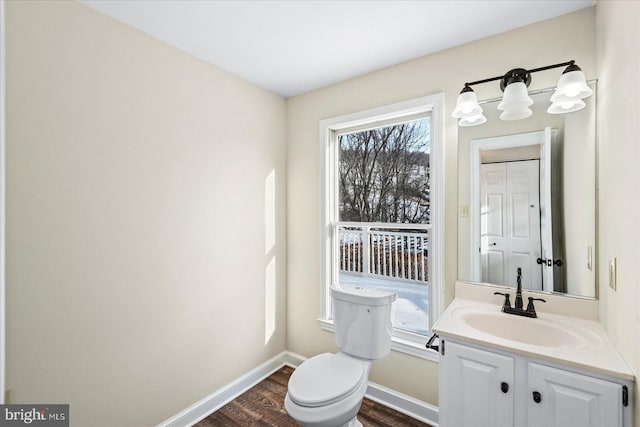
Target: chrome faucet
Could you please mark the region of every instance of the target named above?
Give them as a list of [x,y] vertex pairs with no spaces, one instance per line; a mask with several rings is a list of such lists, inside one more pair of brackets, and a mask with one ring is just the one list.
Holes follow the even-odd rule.
[[523,310],[522,289],[522,273],[521,268],[517,268],[517,285],[515,301],[515,307],[512,307],[510,301],[510,296],[508,293],[494,292],[494,295],[503,295],[505,298],[502,308],[502,312],[510,314],[518,315],[527,317],[536,318],[537,316],[533,302],[536,301],[546,302],[543,298],[538,298],[528,297],[528,304],[526,310]]

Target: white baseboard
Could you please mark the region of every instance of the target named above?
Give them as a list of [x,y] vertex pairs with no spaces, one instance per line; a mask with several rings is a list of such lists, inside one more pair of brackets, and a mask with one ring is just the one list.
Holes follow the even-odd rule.
[[293,368],[296,368],[306,360],[307,360],[307,357],[298,354],[293,352],[287,351],[286,351],[282,353],[283,358],[283,362],[284,364]]
[[435,427],[438,427],[438,407],[404,394],[398,392],[391,389],[369,381],[369,383],[366,394],[367,398],[416,419]]
[[239,378],[217,390],[170,418],[157,425],[157,427],[184,427],[193,425],[231,401],[278,370],[285,365],[289,365],[289,361],[288,352],[283,352],[243,375]]
[[[257,367],[236,380],[217,390],[164,422],[160,423],[157,427],[182,427],[191,426],[234,399],[285,365],[295,368],[305,361],[306,357],[289,351],[285,351]],[[390,408],[436,427],[438,426],[438,408],[435,406],[369,381],[366,397]]]

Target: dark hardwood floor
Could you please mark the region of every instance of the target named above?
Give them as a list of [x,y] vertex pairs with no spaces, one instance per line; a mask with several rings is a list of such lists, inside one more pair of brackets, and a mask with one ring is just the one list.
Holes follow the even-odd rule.
[[[284,398],[286,394],[288,380],[294,369],[285,366],[231,402],[198,423],[197,427],[227,426],[232,427],[237,426],[241,427],[254,426],[293,427],[297,426],[294,420],[288,416],[284,407]],[[364,427],[428,426],[428,425],[382,405],[365,398],[361,407],[358,417]]]

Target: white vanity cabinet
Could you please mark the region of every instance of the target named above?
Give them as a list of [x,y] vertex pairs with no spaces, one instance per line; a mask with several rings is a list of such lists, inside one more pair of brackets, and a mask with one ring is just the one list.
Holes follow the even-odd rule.
[[531,396],[528,400],[527,411],[528,427],[570,427],[623,426],[623,388],[622,384],[547,366],[532,362],[528,362],[528,370],[527,385]]
[[514,395],[513,391],[514,375],[514,358],[445,340],[446,346],[445,356],[440,355],[439,396],[439,425],[444,427],[449,426],[475,426],[512,427],[514,423]]
[[466,342],[458,338],[451,338],[440,335],[439,412],[439,426],[444,427],[495,427],[499,426],[534,427],[588,427],[592,426],[621,427],[632,427],[631,412],[628,394],[630,383],[598,374],[591,375],[585,371],[519,354]]

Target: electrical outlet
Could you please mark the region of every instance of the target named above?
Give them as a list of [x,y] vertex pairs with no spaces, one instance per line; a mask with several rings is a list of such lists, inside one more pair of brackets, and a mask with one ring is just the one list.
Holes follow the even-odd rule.
[[615,292],[617,285],[617,264],[616,257],[610,257],[609,264],[609,285]]

